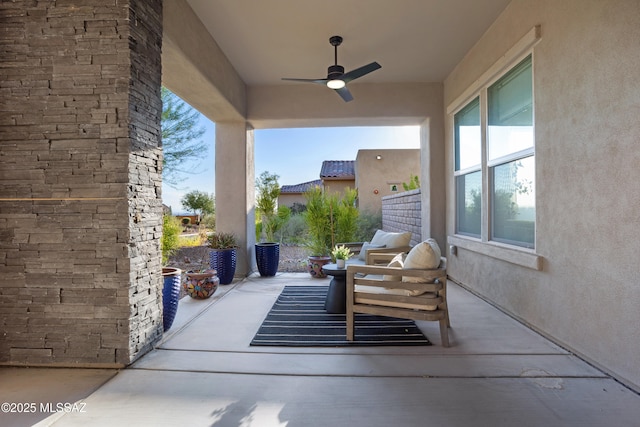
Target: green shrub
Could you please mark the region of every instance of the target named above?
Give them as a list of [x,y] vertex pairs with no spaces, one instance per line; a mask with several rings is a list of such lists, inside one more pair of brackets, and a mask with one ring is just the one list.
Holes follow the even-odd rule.
[[187,217],[183,217],[181,220],[182,225],[185,226],[189,226],[191,222],[191,219]]
[[281,230],[281,239],[282,243],[296,245],[300,245],[304,243],[305,233],[306,228],[303,216],[300,214],[293,214],[283,226]]
[[407,191],[414,190],[420,188],[420,184],[419,177],[416,175],[410,174],[410,178],[409,183],[407,183],[403,182],[402,184],[405,191]]
[[162,264],[166,265],[170,256],[180,247],[179,237],[181,233],[181,224],[178,219],[170,215],[163,215],[163,229],[161,242]]
[[216,220],[215,214],[205,214],[202,218],[200,222],[200,225],[205,227],[210,230],[215,230]]
[[306,192],[305,197],[307,204],[307,209],[303,214],[307,228],[307,240],[305,245],[312,255],[327,255],[336,244],[353,241],[357,228],[358,209],[354,206],[358,191],[347,188],[342,195],[334,194],[327,194],[317,185]]
[[366,211],[361,211],[357,221],[356,241],[370,241],[373,236],[377,230],[382,228],[382,216],[380,212],[373,213]]

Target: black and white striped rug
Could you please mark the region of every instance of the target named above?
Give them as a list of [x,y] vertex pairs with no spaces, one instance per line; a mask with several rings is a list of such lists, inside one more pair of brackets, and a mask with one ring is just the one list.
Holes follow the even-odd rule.
[[355,323],[355,341],[346,341],[346,316],[342,314],[330,314],[325,311],[324,306],[328,286],[286,286],[261,325],[250,345],[255,346],[361,346],[401,346],[432,345],[412,320],[362,314],[357,313]]

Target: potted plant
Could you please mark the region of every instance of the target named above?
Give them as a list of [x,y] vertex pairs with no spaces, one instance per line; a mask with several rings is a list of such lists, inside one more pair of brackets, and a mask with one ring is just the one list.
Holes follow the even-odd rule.
[[215,232],[207,236],[208,245],[211,249],[210,254],[210,268],[216,270],[220,284],[225,285],[232,282],[235,274],[237,258],[237,251],[238,245],[236,236],[232,233]]
[[264,171],[256,182],[256,187],[258,192],[256,202],[256,209],[260,216],[260,223],[258,228],[260,231],[260,242],[255,244],[256,261],[260,275],[268,277],[276,274],[278,269],[280,244],[275,241],[275,234],[289,218],[290,214],[290,210],[284,206],[276,208],[277,204],[277,199],[280,193],[280,187],[278,183],[278,175]]
[[331,253],[332,256],[335,260],[338,268],[345,268],[346,260],[352,256],[352,253],[350,249],[344,245],[335,246]]
[[208,270],[194,271],[188,271],[185,273],[186,279],[185,277],[184,287],[185,291],[191,298],[198,299],[206,299],[214,294],[220,282],[215,269],[206,269]]
[[161,241],[162,264],[163,290],[162,294],[163,298],[163,328],[165,332],[171,327],[177,312],[179,299],[182,274],[180,269],[164,266],[168,263],[169,257],[179,248],[179,237],[181,230],[181,225],[178,219],[170,215],[163,215],[163,231]]

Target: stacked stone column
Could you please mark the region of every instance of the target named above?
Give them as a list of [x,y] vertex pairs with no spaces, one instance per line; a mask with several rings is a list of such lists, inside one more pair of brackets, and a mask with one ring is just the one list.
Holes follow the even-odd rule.
[[162,7],[161,0],[99,1],[95,0],[13,1],[0,5],[0,145],[0,364],[86,366],[125,366],[150,349],[162,334],[160,256],[159,240],[161,233],[161,183],[160,110]]

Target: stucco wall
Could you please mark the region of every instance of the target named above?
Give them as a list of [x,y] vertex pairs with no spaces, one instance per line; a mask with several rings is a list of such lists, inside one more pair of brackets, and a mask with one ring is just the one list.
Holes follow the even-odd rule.
[[[364,149],[358,151],[356,162],[356,186],[358,190],[358,199],[359,209],[372,213],[381,212],[382,206],[382,197],[403,192],[402,182],[410,182],[411,174],[420,176],[421,172],[420,155],[420,149]],[[397,192],[391,191],[391,185],[397,185]]]
[[[525,251],[501,250],[499,246],[459,237],[449,239],[460,244],[457,256],[449,256],[449,275],[622,380],[640,389],[638,358],[640,351],[640,275],[638,268],[640,233],[640,182],[638,168],[640,161],[640,103],[639,69],[640,3],[634,0],[515,0],[511,4],[445,81],[445,108],[462,94],[535,25],[541,25],[541,39],[533,49],[533,67],[535,111],[536,189],[536,254],[541,257],[540,270],[516,265],[513,261],[531,259]],[[447,172],[447,233],[452,237],[455,232],[452,115],[446,118]]]
[[283,194],[281,193],[278,197],[278,206],[286,206],[291,207],[295,204],[302,204],[302,205],[306,204],[306,200],[304,194],[296,193],[287,193]]
[[351,179],[352,180],[328,179],[323,180],[324,191],[328,193],[336,193],[342,195],[347,188],[351,188],[351,189],[355,188],[355,180]]

